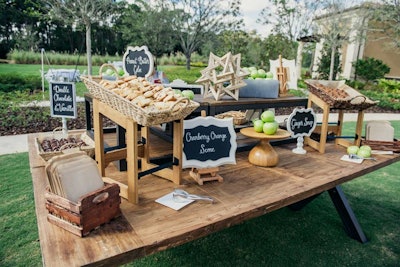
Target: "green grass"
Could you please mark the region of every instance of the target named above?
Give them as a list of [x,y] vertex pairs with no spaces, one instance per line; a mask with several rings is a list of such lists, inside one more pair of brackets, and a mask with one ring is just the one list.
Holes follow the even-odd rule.
[[[398,176],[399,162],[346,183],[342,187],[369,241],[368,243],[362,244],[350,238],[345,234],[340,219],[333,206],[328,194],[324,193],[300,211],[295,212],[285,208],[251,220],[186,244],[136,260],[125,266],[329,266],[399,266],[400,260],[400,193],[400,180]],[[41,266],[41,259],[30,172],[27,153],[0,156],[0,165],[3,169],[0,173],[0,266]],[[354,133],[355,123],[344,123],[344,134]],[[396,137],[400,137],[400,120],[391,123],[395,127]]]
[[[200,71],[205,67],[191,67],[191,70],[186,70],[186,67],[180,66],[164,65],[166,66],[160,66],[159,69],[165,72],[166,75],[171,82],[176,79],[180,79],[190,84],[192,84],[201,76]],[[40,78],[42,67],[41,65],[33,64],[0,64],[0,74],[7,74],[12,75],[15,73],[22,75],[38,75]],[[44,65],[44,72],[47,72],[50,68],[59,69],[75,69],[75,66],[69,65]],[[76,88],[76,92],[77,96],[83,96],[87,91],[86,86],[82,82],[78,82],[75,84]],[[39,97],[46,98],[47,100],[49,96],[48,89],[49,84],[45,79],[45,91],[44,95]],[[77,66],[77,68],[81,74],[87,73],[87,66]],[[100,66],[93,66],[93,75],[99,75]]]

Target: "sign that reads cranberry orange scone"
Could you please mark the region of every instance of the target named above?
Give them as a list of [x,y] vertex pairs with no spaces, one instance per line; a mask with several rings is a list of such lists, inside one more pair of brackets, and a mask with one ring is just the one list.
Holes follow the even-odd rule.
[[154,62],[152,54],[148,50],[147,46],[135,47],[128,46],[127,50],[123,57],[123,65],[124,71],[130,75],[134,75],[138,77],[147,77],[153,74],[154,68]]
[[183,132],[183,157],[182,168],[207,168],[216,167],[225,164],[236,164],[236,160],[235,155],[237,146],[236,139],[236,134],[233,125],[233,118],[219,119],[209,116],[207,117],[196,117],[196,118],[184,121]]

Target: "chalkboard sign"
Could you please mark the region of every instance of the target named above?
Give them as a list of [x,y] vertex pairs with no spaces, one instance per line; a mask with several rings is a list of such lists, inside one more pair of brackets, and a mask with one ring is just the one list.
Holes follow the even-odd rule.
[[56,117],[75,118],[77,117],[76,94],[75,84],[71,82],[50,82],[50,100],[51,116]]
[[123,57],[123,65],[124,71],[130,75],[135,75],[138,77],[147,77],[152,75],[154,68],[154,62],[152,54],[148,50],[147,46],[135,47],[131,47],[129,46]]
[[197,117],[193,119],[184,121],[183,131],[183,160],[182,164],[183,168],[207,168],[216,167],[225,164],[236,164],[235,154],[237,146],[236,139],[236,133],[233,126],[233,118],[221,119],[217,119],[213,117]]
[[316,118],[315,114],[311,108],[305,109],[299,109],[297,108],[292,112],[287,121],[287,129],[292,135],[292,137],[307,136],[311,135],[311,134],[314,130],[316,126]]

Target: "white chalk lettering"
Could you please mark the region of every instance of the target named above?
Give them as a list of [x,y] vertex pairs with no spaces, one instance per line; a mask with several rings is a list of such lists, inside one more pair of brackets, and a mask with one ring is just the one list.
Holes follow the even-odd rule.
[[211,134],[211,139],[214,140],[221,139],[222,143],[223,142],[226,140],[227,136],[226,134],[217,134],[213,131],[211,131],[210,136]]
[[199,154],[215,153],[213,152],[215,152],[215,148],[213,147],[207,147],[203,144],[201,144]]
[[191,132],[187,132],[185,136],[185,137],[186,142],[199,141],[203,141],[203,140],[207,142],[208,144],[210,140],[210,136],[208,135],[202,135],[199,133],[197,133],[197,135],[192,136]]

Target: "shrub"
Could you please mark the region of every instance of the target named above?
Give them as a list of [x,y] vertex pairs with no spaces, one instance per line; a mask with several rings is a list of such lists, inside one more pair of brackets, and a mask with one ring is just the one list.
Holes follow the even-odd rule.
[[365,59],[360,59],[356,61],[353,65],[355,68],[355,73],[356,77],[358,76],[368,83],[368,82],[376,80],[384,77],[384,75],[390,72],[390,68],[385,64],[384,64],[382,60],[371,58],[367,58]]
[[34,75],[25,75],[15,74],[11,75],[7,74],[0,74],[0,92],[9,93],[9,92],[18,91],[23,91],[28,90],[31,92],[41,88],[41,80],[40,76]]
[[386,93],[393,93],[400,94],[400,82],[399,82],[395,80],[381,79],[379,79],[378,82],[378,86],[380,90]]

